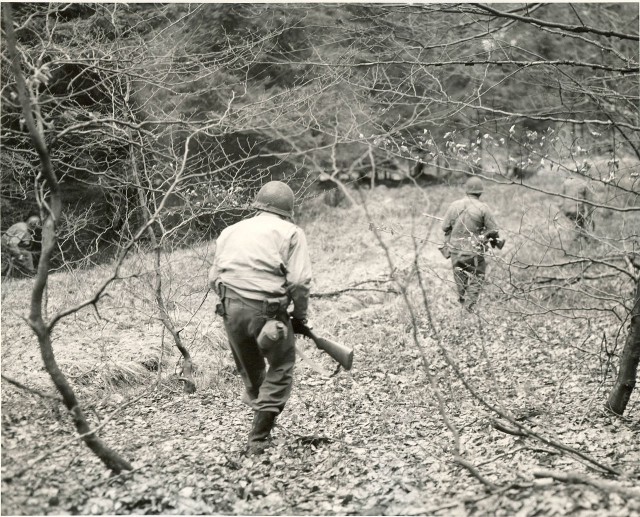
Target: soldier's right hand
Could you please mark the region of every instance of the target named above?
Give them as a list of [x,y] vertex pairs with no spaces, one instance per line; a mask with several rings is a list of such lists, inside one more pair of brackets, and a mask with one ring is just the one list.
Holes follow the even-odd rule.
[[290,314],[291,321],[294,332],[295,333],[299,333],[303,332],[307,328],[311,328],[308,324],[308,320],[304,319],[304,320],[297,318]]

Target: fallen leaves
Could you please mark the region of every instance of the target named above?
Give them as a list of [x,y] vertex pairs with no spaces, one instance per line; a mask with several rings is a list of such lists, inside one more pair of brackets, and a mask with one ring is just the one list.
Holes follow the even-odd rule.
[[[464,457],[486,478],[500,486],[499,492],[487,493],[484,486],[453,461],[452,439],[438,412],[435,395],[426,378],[423,361],[413,341],[411,322],[399,297],[367,298],[353,296],[312,302],[314,324],[355,349],[354,369],[325,379],[298,362],[292,396],[274,431],[274,445],[260,458],[243,457],[252,412],[239,401],[241,385],[209,305],[202,306],[202,333],[193,332],[196,364],[210,373],[194,395],[184,396],[169,370],[157,389],[125,409],[99,433],[103,439],[135,464],[137,471],[112,478],[82,444],[76,443],[38,464],[18,481],[5,480],[28,460],[68,440],[71,427],[66,412],[53,403],[2,385],[3,512],[20,514],[98,514],[113,513],[309,515],[427,515],[438,512],[449,516],[570,514],[630,516],[640,511],[634,500],[581,485],[561,483],[550,478],[534,479],[533,470],[584,471],[582,464],[531,439],[505,434],[491,427],[491,417],[466,390],[444,359],[421,312],[419,339],[444,401],[447,413],[460,433]],[[629,477],[628,486],[640,476],[640,429],[632,422],[614,418],[588,404],[599,387],[599,340],[584,340],[587,330],[574,322],[540,316],[534,328],[488,304],[482,325],[457,316],[446,277],[428,277],[434,303],[434,318],[446,345],[462,371],[477,390],[534,430],[546,433],[614,465]],[[88,314],[63,330],[75,335],[69,343],[91,368],[102,352],[135,361],[160,344],[158,328],[134,318],[130,310],[105,311],[110,320],[93,340],[87,339]],[[344,223],[344,214],[331,225],[316,225],[309,239],[311,246],[331,237],[332,252],[316,267],[316,276],[330,288],[359,281],[385,270],[374,252],[358,253],[347,230],[335,238],[331,230]],[[92,424],[96,424],[119,405],[133,399],[144,388],[136,385],[102,391],[89,384],[81,388]],[[330,372],[334,366],[324,354],[305,343],[305,353]],[[73,350],[58,347],[67,365],[79,367]],[[37,356],[23,355],[27,373],[38,369]],[[582,344],[586,353],[567,345],[566,335]],[[449,273],[437,258],[430,257],[441,275]],[[345,256],[344,249],[351,254],[347,267],[335,267]],[[11,365],[20,374],[22,359]],[[146,306],[138,299],[135,304],[141,312]],[[3,313],[4,322],[18,324]]]

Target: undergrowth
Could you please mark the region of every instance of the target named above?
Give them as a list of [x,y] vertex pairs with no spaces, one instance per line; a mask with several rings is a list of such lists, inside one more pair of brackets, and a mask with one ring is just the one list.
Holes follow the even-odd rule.
[[[476,317],[457,305],[449,263],[438,254],[439,223],[426,215],[441,216],[449,202],[462,194],[460,187],[434,187],[427,190],[378,188],[364,193],[373,220],[356,207],[327,208],[319,197],[302,208],[299,222],[307,234],[314,270],[311,322],[318,332],[355,348],[354,370],[325,380],[299,361],[291,400],[277,424],[275,448],[266,464],[244,463],[239,454],[250,422],[249,412],[239,401],[241,386],[219,317],[214,316],[215,294],[206,292],[206,275],[214,250],[213,242],[165,255],[162,262],[168,311],[194,359],[197,393],[185,397],[178,376],[180,357],[157,316],[152,287],[154,274],[150,255],[131,256],[123,270],[125,278],[114,283],[103,301],[62,321],[54,334],[54,347],[60,364],[87,406],[94,425],[123,404],[128,404],[100,434],[139,463],[131,482],[116,483],[109,488],[82,488],[72,479],[89,476],[98,485],[103,471],[82,447],[73,445],[77,460],[67,467],[71,481],[57,492],[68,499],[62,509],[75,512],[172,511],[179,507],[183,513],[355,513],[421,513],[455,499],[480,514],[515,513],[526,504],[552,511],[545,496],[553,494],[568,508],[576,508],[584,493],[592,501],[594,514],[631,515],[633,508],[585,489],[564,489],[532,484],[530,472],[541,466],[582,471],[585,467],[530,440],[502,434],[491,427],[495,416],[481,407],[460,382],[437,345],[423,308],[417,311],[418,334],[449,415],[459,429],[465,454],[495,483],[508,483],[517,471],[525,487],[508,497],[485,492],[479,482],[451,463],[451,439],[440,417],[413,339],[412,321],[397,289],[406,284],[412,305],[420,308],[422,294],[416,282],[412,235],[422,240],[418,262],[442,344],[478,394],[534,428],[613,463],[631,476],[637,476],[637,430],[630,419],[613,419],[600,409],[613,375],[613,345],[625,335],[611,311],[540,311],[541,301],[562,306],[579,299],[576,292],[550,292],[532,300],[517,292],[514,281],[530,285],[535,274],[523,269],[515,281],[507,266],[517,250],[520,262],[539,260],[527,229],[543,224],[536,217],[549,212],[544,195],[489,184],[483,200],[492,205],[508,239],[504,250],[489,257],[488,282]],[[3,384],[3,469],[10,473],[37,454],[23,446],[70,439],[67,417],[55,403]],[[52,395],[31,331],[19,317],[27,312],[29,280],[10,281],[2,312],[2,373]],[[83,300],[110,271],[106,268],[53,275],[49,286],[48,314]],[[27,495],[14,484],[6,497],[3,484],[3,500],[18,514],[48,507],[39,488]],[[41,486],[57,486],[48,474],[71,460],[60,451],[44,462],[44,471],[31,473]],[[380,228],[396,268],[389,272],[370,225]],[[298,344],[312,360],[332,371],[332,362],[304,339]],[[637,414],[638,399],[634,394],[628,413]],[[189,506],[181,491],[192,499],[208,506]],[[370,291],[344,290],[359,283]],[[21,456],[5,444],[21,444]]]

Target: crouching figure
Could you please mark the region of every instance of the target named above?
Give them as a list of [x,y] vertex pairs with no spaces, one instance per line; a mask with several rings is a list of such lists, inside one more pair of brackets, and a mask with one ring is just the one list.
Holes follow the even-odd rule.
[[24,275],[33,276],[36,272],[32,250],[35,230],[41,225],[41,219],[37,216],[31,216],[24,222],[18,222],[12,225],[1,237],[3,258],[2,271],[3,276],[11,273],[10,269],[14,268]]

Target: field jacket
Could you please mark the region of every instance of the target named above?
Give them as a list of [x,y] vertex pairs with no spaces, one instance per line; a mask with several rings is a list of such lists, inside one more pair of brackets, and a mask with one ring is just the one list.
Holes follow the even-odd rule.
[[491,232],[497,236],[498,226],[488,206],[476,197],[470,195],[451,203],[443,219],[442,228],[445,234],[445,239],[449,244],[449,248],[452,254],[462,256],[481,255],[485,252],[486,242],[484,236]]
[[254,300],[260,300],[288,296],[294,305],[293,316],[302,320],[306,319],[312,273],[306,238],[303,230],[287,220],[270,213],[262,212],[254,217],[243,220],[223,230],[217,240],[217,245],[213,265],[209,272],[209,286],[217,290],[219,283],[230,288],[243,297]]
[[11,226],[2,237],[3,244],[15,249],[19,248],[28,249],[32,241],[32,233],[27,223],[25,222],[18,222]]

